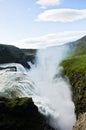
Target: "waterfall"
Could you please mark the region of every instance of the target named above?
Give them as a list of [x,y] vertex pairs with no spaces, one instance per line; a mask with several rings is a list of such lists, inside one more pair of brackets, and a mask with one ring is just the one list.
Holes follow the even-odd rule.
[[73,126],[75,122],[76,118],[74,111],[74,104],[72,100],[71,86],[69,83],[68,79],[63,74],[63,69],[60,65],[61,62],[66,55],[68,50],[67,48],[63,47],[53,47],[49,48],[41,49],[37,52],[37,56],[35,65],[31,65],[31,69],[29,70],[25,70],[25,69],[22,65],[16,64],[10,64],[11,67],[13,65],[17,67],[17,72],[7,71],[8,72],[2,71],[0,73],[1,76],[0,81],[0,95],[3,95],[9,98],[18,96],[19,97],[32,97],[34,102],[38,107],[40,112],[45,115],[48,123],[57,130],[57,129],[62,130],[72,130]]
[[[71,87],[67,78],[68,77],[63,76],[63,69],[60,65],[61,62],[67,54],[68,50],[69,49],[63,46],[64,47],[54,47],[50,48],[40,49],[37,54],[37,58],[36,65],[34,66],[32,66],[32,68],[29,73],[30,78],[33,79],[33,80],[36,85],[36,90],[38,94],[39,92],[40,97],[42,97],[42,98],[40,102],[41,105],[43,101],[43,106],[40,105],[36,103],[38,106],[40,111],[43,112],[43,111],[44,110],[44,114],[46,111],[47,115],[48,117],[49,115],[48,121],[54,128],[58,129],[58,128],[62,130],[72,130],[74,124],[76,119],[74,111],[74,104],[72,100],[72,98]],[[48,106],[47,109],[42,109],[44,108],[42,107],[44,106]],[[36,102],[35,99],[34,101]]]

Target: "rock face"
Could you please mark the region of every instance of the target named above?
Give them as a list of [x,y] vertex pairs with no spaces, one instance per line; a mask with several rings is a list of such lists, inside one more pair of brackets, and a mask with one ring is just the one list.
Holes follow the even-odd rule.
[[41,115],[38,111],[38,109],[34,104],[31,98],[15,98],[9,99],[2,97],[0,97],[0,130],[53,130],[53,129],[49,127],[46,123],[46,121],[43,115]]
[[75,102],[75,108],[77,109],[75,109],[77,116],[81,113],[86,112],[86,56],[79,56],[77,57],[73,57],[75,58],[66,59],[65,62],[64,60],[62,64],[64,68],[64,72],[68,77],[72,86],[73,98],[74,104]]
[[86,130],[86,113],[82,113],[84,114],[80,114],[76,123],[73,129],[74,130]]
[[[85,65],[86,63],[82,65],[84,66],[81,67],[81,65],[79,70],[78,71],[78,66],[74,68],[72,67],[74,62],[72,61],[67,60],[70,62],[65,61],[63,64],[64,68],[64,71],[66,75],[67,75],[69,79],[72,86],[73,98],[73,99],[75,106],[75,110],[77,117],[78,120],[77,121],[75,126],[73,130],[86,130],[86,71],[84,70],[86,69]],[[81,113],[85,113],[85,114],[79,114]]]
[[75,126],[73,130],[86,130],[86,36],[85,36],[80,39],[72,43],[75,44],[77,44],[69,51],[71,51],[69,57],[66,58],[61,65],[63,66],[65,75],[67,75],[67,76],[69,79],[72,86],[73,98],[73,100],[75,104],[75,110],[77,117],[77,121]]
[[6,45],[0,44],[0,64],[7,63],[19,63],[23,65],[24,67],[29,68],[30,68],[30,67],[27,62],[27,59],[22,50],[16,47],[10,45]]

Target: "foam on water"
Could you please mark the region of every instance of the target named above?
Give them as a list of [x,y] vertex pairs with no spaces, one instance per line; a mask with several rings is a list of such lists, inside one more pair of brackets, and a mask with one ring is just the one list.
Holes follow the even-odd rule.
[[8,64],[6,65],[12,66],[16,66],[17,68],[17,72],[13,72],[9,71],[5,72],[5,70],[1,71],[0,72],[0,95],[3,95],[10,98],[13,97],[19,96],[20,97],[32,97],[34,101],[34,102],[38,107],[40,112],[46,116],[47,120],[48,123],[56,129],[63,130],[72,130],[73,126],[75,122],[76,118],[74,111],[74,103],[72,102],[72,98],[71,87],[67,78],[63,74],[63,69],[60,65],[60,64],[62,60],[66,55],[68,50],[66,49],[68,48],[60,47],[51,47],[53,48],[48,48],[39,50],[37,54],[36,64],[35,65],[31,65],[31,69],[27,71],[25,69],[22,65],[16,64]]
[[[63,76],[63,69],[60,65],[61,62],[66,55],[68,50],[67,48],[63,47],[57,47],[59,48],[51,47],[53,48],[49,48],[43,49],[38,51],[37,56],[37,61],[35,66],[32,66],[32,68],[29,73],[30,78],[33,79],[33,80],[36,85],[36,90],[38,94],[39,94],[42,99],[40,99],[45,101],[44,102],[43,106],[47,106],[49,107],[45,110],[48,116],[49,116],[48,120],[51,125],[55,128],[57,129],[58,128],[62,130],[72,130],[74,124],[76,119],[74,111],[74,103],[72,102],[72,98],[71,87],[67,78],[68,77]],[[36,102],[36,100],[34,100],[37,105],[38,105],[39,109],[40,109],[39,105]],[[40,101],[40,105],[43,102],[43,101]],[[42,105],[41,107],[41,112],[42,110]]]

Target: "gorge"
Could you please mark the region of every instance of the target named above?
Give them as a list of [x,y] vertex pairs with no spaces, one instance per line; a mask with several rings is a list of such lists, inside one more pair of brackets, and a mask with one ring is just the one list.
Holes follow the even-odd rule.
[[[66,57],[69,52],[71,47],[75,49],[75,53],[79,51],[76,51],[78,45],[81,46],[80,41],[85,47],[85,42],[86,41],[82,42],[84,40],[80,40],[79,39],[79,44],[71,43],[70,46],[53,47],[41,49],[37,51],[35,55],[38,57],[35,60],[35,64],[28,62],[30,68],[29,70],[26,66],[25,69],[21,64],[17,63],[14,63],[0,64],[0,96],[4,96],[4,98],[0,98],[0,103],[1,113],[11,111],[15,110],[19,116],[23,118],[21,114],[27,110],[25,109],[30,107],[26,104],[28,104],[28,100],[32,102],[31,99],[32,98],[39,111],[42,115],[38,114],[36,115],[40,115],[40,122],[39,119],[38,120],[39,116],[38,116],[35,121],[34,116],[34,114],[30,121],[34,120],[30,128],[30,125],[27,126],[26,130],[29,128],[30,130],[40,130],[45,129],[50,130],[54,128],[54,129],[59,130],[72,130],[76,120],[75,111],[77,116],[78,117],[80,113],[85,112],[85,90],[85,77],[85,53],[81,57],[81,54],[76,56]],[[0,125],[2,129],[4,128],[7,130],[7,125],[11,129],[14,127],[12,126],[18,122],[15,121],[18,117],[15,119],[14,114],[13,116],[11,112],[10,118],[9,120],[9,113],[7,117],[8,123],[6,124],[2,122],[5,122],[5,115],[3,114],[2,113],[0,119],[4,119],[3,120]],[[18,71],[11,71],[13,70],[8,68],[16,67]],[[15,120],[13,122],[12,120],[11,128],[8,121],[12,119],[11,118]],[[23,128],[19,126],[15,125],[16,129],[21,129]],[[26,116],[27,119],[26,123],[30,119],[30,115],[27,116],[29,117]],[[33,109],[33,107],[30,109],[36,110],[37,114],[37,108]],[[33,123],[37,123],[37,128],[35,128],[35,124]],[[7,107],[5,108],[7,109],[3,109],[3,106]],[[25,120],[25,116],[23,121],[22,119],[21,123]],[[47,122],[45,123],[41,124],[43,123],[41,122]],[[73,52],[74,55],[74,49],[72,52]],[[82,102],[82,105],[79,103]],[[6,69],[2,69],[2,67],[4,68]],[[28,99],[26,98],[30,98],[30,100]],[[25,123],[26,122],[24,122],[23,127]],[[23,101],[21,100],[26,99]],[[25,106],[21,105],[24,104]],[[63,59],[66,58],[65,60]],[[72,94],[73,91],[73,96]],[[75,102],[75,107],[74,105]],[[49,124],[50,126],[47,125]]]
[[2,66],[8,69],[6,66],[11,66],[16,66],[17,70],[17,72],[10,71],[10,70],[6,72],[5,70],[1,70],[0,74],[1,76],[0,80],[1,84],[0,91],[0,95],[4,96],[8,98],[19,97],[32,97],[33,100],[35,104],[38,108],[41,113],[46,117],[46,119],[50,126],[56,129],[63,130],[72,130],[73,126],[75,122],[76,118],[74,111],[74,107],[75,108],[72,100],[71,87],[67,78],[68,77],[63,76],[63,69],[64,68],[60,67],[60,64],[63,59],[67,54],[68,48],[63,46],[64,47],[54,47],[38,50],[37,54],[36,63],[33,65],[30,64],[30,70],[24,68],[23,66],[16,63],[12,63],[1,65]]

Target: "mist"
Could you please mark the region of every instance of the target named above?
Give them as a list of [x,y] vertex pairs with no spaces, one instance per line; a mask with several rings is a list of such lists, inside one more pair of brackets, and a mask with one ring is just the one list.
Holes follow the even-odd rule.
[[11,66],[16,66],[17,70],[16,72],[13,72],[8,69],[0,71],[1,78],[0,79],[0,85],[1,83],[0,90],[0,95],[10,98],[17,97],[32,97],[33,100],[35,104],[38,108],[39,112],[43,114],[46,118],[46,122],[50,125],[57,130],[72,130],[76,120],[75,109],[74,103],[73,103],[72,99],[72,95],[71,86],[68,79],[64,74],[64,71],[62,66],[60,65],[62,61],[67,55],[69,50],[68,48],[64,46],[59,46],[61,47],[50,47],[43,49],[38,50],[36,60],[34,65],[30,63],[31,67],[30,71],[29,69],[25,69],[22,65],[14,63],[2,65],[1,66],[5,67],[10,65]]
[[38,50],[37,54],[36,63],[34,66],[33,64],[29,73],[30,78],[33,80],[36,86],[36,92],[38,96],[39,94],[40,99],[32,97],[35,103],[38,107],[40,112],[46,116],[47,118],[47,122],[53,127],[57,130],[57,129],[62,130],[72,130],[76,120],[75,112],[75,108],[72,98],[71,86],[67,77],[63,75],[63,69],[61,65],[60,67],[60,64],[65,57],[66,57],[68,52],[68,48],[67,48],[63,46],[59,47],[52,47]]

